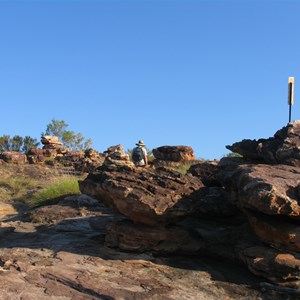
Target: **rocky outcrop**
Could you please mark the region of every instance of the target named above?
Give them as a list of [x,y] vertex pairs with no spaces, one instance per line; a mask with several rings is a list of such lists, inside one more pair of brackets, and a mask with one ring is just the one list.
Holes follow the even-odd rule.
[[165,161],[180,162],[194,160],[196,159],[194,152],[192,148],[188,146],[160,146],[162,147],[155,148],[151,151],[156,159]]
[[84,151],[69,151],[65,154],[61,156],[57,156],[55,160],[65,167],[72,167],[75,171],[85,173],[92,172],[98,167],[102,165],[104,161],[104,155],[92,149],[88,149]]
[[218,162],[201,162],[192,166],[186,176],[166,168],[138,168],[121,163],[118,159],[102,166],[94,174],[90,174],[80,185],[81,191],[99,199],[127,218],[109,225],[106,237],[106,244],[111,247],[117,247],[123,250],[140,252],[149,251],[166,254],[182,253],[192,255],[208,255],[228,260],[240,260],[256,275],[262,276],[280,289],[287,288],[294,290],[300,287],[298,254],[300,250],[299,226],[300,222],[300,172],[296,150],[299,140],[296,136],[299,122],[294,122],[277,132],[273,140],[264,140],[261,154],[269,150],[268,155],[258,156],[252,142],[243,144],[243,158],[225,158]]
[[257,161],[265,162],[271,164],[285,164],[295,166],[300,166],[300,120],[292,122],[275,133],[274,137],[268,138],[269,139],[249,140],[247,139],[240,142],[235,143],[230,146],[225,147],[233,152],[241,154],[245,159],[249,159]]
[[159,223],[170,223],[190,213],[193,205],[197,198],[197,190],[204,185],[196,178],[195,178],[165,169],[140,168],[135,166],[126,155],[122,154],[122,150],[113,153],[106,158],[103,165],[93,174],[89,174],[85,180],[79,182],[81,192],[92,196],[100,200],[135,222],[153,225]]
[[62,145],[57,136],[43,136],[41,140],[43,144],[43,149],[37,149],[33,148],[29,150],[26,154],[29,164],[45,163],[52,166],[58,166],[66,167],[70,168],[70,172],[79,173],[86,173],[94,171],[97,167],[101,166],[104,161],[105,155],[98,152],[92,149],[88,149],[84,151],[70,150]]
[[201,181],[194,176],[181,174],[168,168],[139,168],[132,165],[127,165],[122,159],[122,152],[117,155],[112,152],[108,155],[115,159],[106,159],[103,165],[95,172],[79,183],[81,192],[92,196],[100,200],[120,214],[126,217],[127,219],[110,225],[107,229],[106,244],[111,247],[117,247],[123,250],[140,252],[151,251],[162,254],[172,254],[181,253],[194,255],[207,254],[230,260],[238,258],[235,249],[237,244],[246,244],[256,237],[250,232],[245,217],[240,216],[238,208],[231,202],[229,194],[221,187],[205,187]]
[[279,130],[272,139],[253,141],[244,141],[233,145],[230,149],[243,155],[243,158],[223,158],[218,165],[215,175],[230,195],[231,199],[241,210],[248,219],[248,223],[257,237],[264,245],[241,249],[239,253],[240,258],[254,274],[265,277],[271,282],[279,286],[298,289],[300,284],[298,276],[300,269],[299,265],[300,239],[300,192],[299,184],[300,180],[299,147],[299,120]]
[[20,152],[8,151],[7,151],[0,154],[0,158],[6,162],[10,163],[19,164],[23,164],[27,162],[27,160],[26,155]]
[[224,158],[220,163],[219,167],[218,178],[230,192],[232,197],[237,201],[239,206],[243,208],[255,210],[269,215],[280,216],[284,216],[295,219],[300,219],[299,189],[300,169],[291,166],[281,165],[276,166],[264,164],[250,164],[244,163],[241,159],[239,163],[235,160]]

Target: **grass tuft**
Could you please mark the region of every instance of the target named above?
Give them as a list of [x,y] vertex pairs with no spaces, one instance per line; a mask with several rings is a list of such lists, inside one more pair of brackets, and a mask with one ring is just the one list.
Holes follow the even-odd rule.
[[182,174],[186,174],[190,167],[191,167],[192,163],[190,162],[186,162],[184,163],[179,164],[181,165],[176,166],[172,166],[173,169],[178,172]]
[[68,176],[64,176],[64,177],[57,179],[54,180],[35,194],[29,203],[29,205],[34,207],[44,205],[52,202],[58,199],[68,195],[80,194],[80,192],[78,182],[78,178],[76,177]]
[[32,189],[33,188],[37,185],[36,181],[29,178],[26,178],[18,176],[16,177],[11,177],[3,179],[4,178],[0,179],[0,201],[7,200],[9,200],[13,198],[17,198],[25,193],[28,189]]

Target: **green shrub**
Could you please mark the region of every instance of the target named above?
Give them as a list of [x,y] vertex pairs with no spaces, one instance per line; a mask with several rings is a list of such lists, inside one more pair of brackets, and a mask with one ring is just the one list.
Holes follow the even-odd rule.
[[44,205],[50,203],[67,195],[80,194],[80,192],[78,182],[78,178],[76,177],[68,176],[64,176],[64,177],[57,179],[56,179],[35,194],[29,204],[32,206],[37,206]]

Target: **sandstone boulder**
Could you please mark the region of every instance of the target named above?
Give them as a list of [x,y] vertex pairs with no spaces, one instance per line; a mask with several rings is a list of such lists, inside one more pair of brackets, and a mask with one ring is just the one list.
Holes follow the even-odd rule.
[[236,201],[240,207],[247,209],[252,209],[268,215],[283,216],[295,219],[300,219],[300,200],[299,191],[300,169],[291,166],[283,165],[277,165],[275,166],[263,164],[246,164],[241,160],[222,159],[219,168],[217,176],[219,180],[223,183],[232,196],[232,200]]
[[41,141],[42,144],[45,145],[57,145],[61,146],[62,144],[59,140],[57,136],[42,136]]
[[194,154],[194,152],[192,148],[188,146],[160,146],[162,147],[155,148],[151,151],[156,159],[167,161],[180,162],[184,161],[195,160],[196,158]]
[[117,211],[135,222],[146,224],[154,225],[158,223],[169,223],[190,213],[194,202],[197,201],[197,192],[203,185],[199,179],[173,171],[165,169],[160,169],[156,170],[148,168],[127,167],[123,165],[114,165],[111,160],[109,165],[106,160],[103,166],[99,168],[97,173],[91,174],[83,181],[79,181],[79,186],[82,193],[87,194],[102,201]]
[[230,146],[225,147],[233,152],[241,154],[244,158],[259,161],[261,161],[272,164],[284,164],[296,166],[300,166],[300,120],[292,122],[275,133],[274,137],[267,139],[251,140],[247,139],[240,142],[235,143]]
[[27,162],[27,160],[26,155],[20,152],[8,151],[1,153],[0,158],[4,160],[5,162],[19,164],[23,164]]
[[281,286],[293,288],[298,291],[299,287],[299,283],[300,261],[298,253],[290,253],[272,248],[261,246],[256,246],[245,249],[240,252],[240,257],[243,262],[247,265],[250,271],[256,275],[263,277],[275,284]]

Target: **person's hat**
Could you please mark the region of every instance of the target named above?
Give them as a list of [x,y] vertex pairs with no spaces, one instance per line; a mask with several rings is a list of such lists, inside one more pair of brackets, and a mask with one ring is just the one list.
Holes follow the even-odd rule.
[[143,140],[139,140],[138,143],[135,144],[138,146],[145,146],[144,141]]

